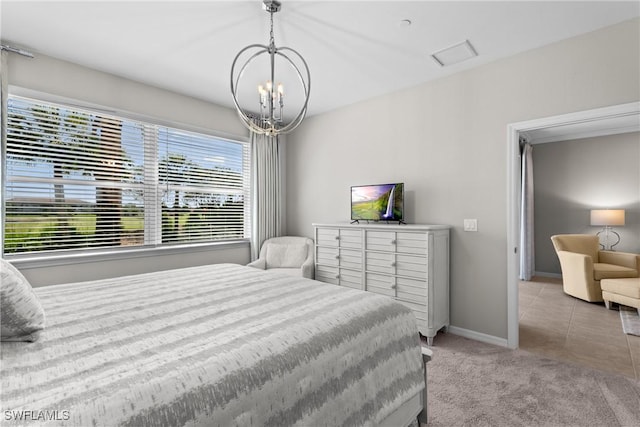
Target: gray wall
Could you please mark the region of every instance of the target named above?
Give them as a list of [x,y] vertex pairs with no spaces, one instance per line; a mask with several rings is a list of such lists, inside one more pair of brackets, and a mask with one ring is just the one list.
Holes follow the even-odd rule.
[[[170,92],[38,54],[34,60],[15,55],[9,55],[8,66],[10,92],[26,95],[38,92],[61,99],[68,98],[75,104],[79,101],[111,110],[115,109],[138,117],[149,118],[161,123],[185,125],[194,130],[213,132],[218,135],[241,139],[248,137],[248,133],[242,126],[234,110],[221,107],[193,98]],[[159,249],[142,252],[122,252],[116,255],[84,256],[71,259],[11,260],[34,286],[80,281],[204,264],[226,262],[245,264],[250,260],[249,241],[224,245],[216,244],[180,249]]]
[[622,238],[615,250],[640,253],[640,132],[533,145],[534,181],[535,272],[557,274],[561,273],[559,262],[549,238],[555,234],[578,233],[596,234],[602,227],[590,227],[590,210],[607,208],[616,209],[625,209],[625,226],[615,228]]
[[[511,123],[640,100],[640,21],[636,19],[621,24],[534,50],[445,78],[307,119],[288,139],[287,174],[287,212],[289,233],[312,237],[312,222],[345,221],[349,219],[349,186],[357,184],[396,181],[404,181],[407,192],[408,221],[416,223],[452,224],[451,249],[451,322],[454,327],[502,339],[507,338],[507,125]],[[478,218],[478,232],[463,232],[464,218]]]

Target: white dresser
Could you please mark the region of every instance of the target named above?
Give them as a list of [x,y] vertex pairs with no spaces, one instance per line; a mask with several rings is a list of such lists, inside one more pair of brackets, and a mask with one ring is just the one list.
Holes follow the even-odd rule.
[[315,256],[315,279],[321,281],[389,296],[412,309],[416,317],[420,333],[427,337],[429,346],[433,344],[433,338],[439,330],[449,326],[449,226],[439,225],[345,224],[314,224]]

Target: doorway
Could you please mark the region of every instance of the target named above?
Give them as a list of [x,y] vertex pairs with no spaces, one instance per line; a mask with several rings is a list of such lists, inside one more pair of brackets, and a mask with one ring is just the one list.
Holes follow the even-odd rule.
[[629,103],[527,121],[508,124],[507,147],[508,158],[507,209],[507,314],[508,318],[507,331],[507,347],[514,349],[519,347],[519,311],[518,306],[519,298],[518,279],[519,265],[520,229],[519,224],[521,191],[520,186],[520,152],[519,145],[521,136],[525,136],[534,143],[536,139],[543,139],[547,142],[594,136],[601,136],[636,131],[640,129],[640,102]]

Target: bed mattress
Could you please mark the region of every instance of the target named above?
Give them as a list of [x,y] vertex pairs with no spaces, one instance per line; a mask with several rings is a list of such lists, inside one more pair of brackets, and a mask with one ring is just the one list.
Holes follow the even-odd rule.
[[2,343],[0,364],[2,425],[137,426],[314,426],[318,425],[341,426],[375,425],[425,388],[420,346],[415,318],[409,309],[383,296],[301,278],[297,278],[231,264],[218,264],[103,280],[35,288],[48,320],[36,343]]

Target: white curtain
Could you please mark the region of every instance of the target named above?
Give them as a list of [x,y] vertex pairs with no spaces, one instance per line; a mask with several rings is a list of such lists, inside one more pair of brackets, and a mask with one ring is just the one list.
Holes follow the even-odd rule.
[[[0,149],[3,154],[6,146],[7,109],[8,87],[8,74],[7,59],[8,53],[4,50],[0,48]],[[5,197],[4,190],[0,196],[0,242],[4,241],[4,209]],[[1,189],[4,189],[5,177],[6,172],[4,169],[2,162],[0,162],[0,179]],[[0,243],[0,256],[3,254],[3,244]]]
[[263,242],[267,239],[281,236],[283,232],[284,214],[283,167],[283,142],[279,136],[273,136],[261,135],[251,132],[250,140],[251,148],[251,168],[252,184],[251,188],[252,212],[251,241],[251,260],[257,259]]
[[535,268],[534,247],[534,193],[533,170],[532,152],[533,148],[530,143],[526,143],[522,146],[521,165],[521,188],[520,231],[520,280],[530,280],[534,273]]

